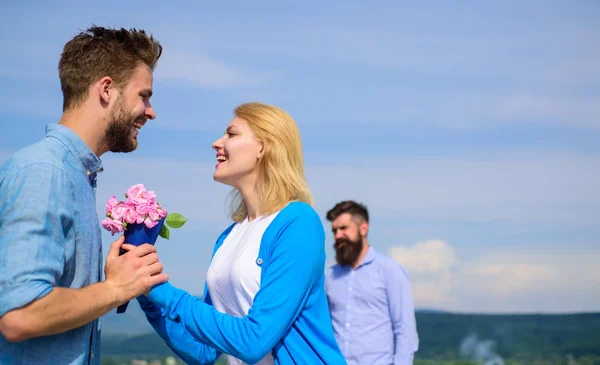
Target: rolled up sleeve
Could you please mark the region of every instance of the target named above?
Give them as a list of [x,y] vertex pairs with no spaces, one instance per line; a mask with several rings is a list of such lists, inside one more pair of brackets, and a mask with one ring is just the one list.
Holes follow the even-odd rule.
[[50,293],[63,273],[65,258],[65,250],[66,238],[73,226],[74,217],[68,208],[71,197],[70,181],[62,170],[50,164],[33,164],[15,171],[5,170],[0,179],[0,317],[10,311],[24,306]]

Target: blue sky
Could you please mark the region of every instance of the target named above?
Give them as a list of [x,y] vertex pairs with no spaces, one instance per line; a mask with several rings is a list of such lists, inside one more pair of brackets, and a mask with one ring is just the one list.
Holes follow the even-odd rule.
[[[189,216],[190,222],[156,247],[174,284],[200,294],[214,241],[228,223],[225,200],[230,189],[212,181],[215,158],[209,144],[223,132],[236,105],[248,101],[261,101],[282,107],[296,119],[304,140],[307,176],[321,216],[339,200],[354,199],[365,203],[372,212],[370,242],[378,251],[391,255],[409,269],[417,306],[469,312],[563,312],[600,310],[600,169],[600,4],[594,1],[416,2],[348,2],[326,4],[308,1],[236,2],[148,1],[141,3],[58,1],[48,5],[10,0],[0,4],[0,49],[0,116],[3,128],[0,138],[0,163],[17,149],[42,138],[45,125],[59,120],[62,102],[56,66],[64,43],[91,24],[149,30],[165,47],[156,70],[153,101],[158,117],[139,132],[140,147],[133,154],[106,155],[97,193],[99,214],[109,196],[121,194],[138,181],[155,191],[168,210]],[[329,265],[334,261],[328,224],[325,220]],[[105,248],[113,239],[104,234]]]

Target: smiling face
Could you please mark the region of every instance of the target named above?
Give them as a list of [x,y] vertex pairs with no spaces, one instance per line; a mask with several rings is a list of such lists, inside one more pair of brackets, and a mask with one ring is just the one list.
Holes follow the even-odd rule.
[[106,144],[111,152],[130,152],[135,150],[138,145],[138,130],[141,129],[148,119],[154,120],[156,115],[150,103],[150,98],[152,95],[152,83],[153,79],[152,72],[148,66],[144,65],[139,65],[135,70],[127,85],[123,87],[114,104],[110,113],[110,118],[105,135]]
[[258,177],[258,164],[263,152],[263,144],[258,140],[245,119],[235,116],[228,126],[224,135],[211,145],[216,152],[217,163],[214,174],[214,180],[231,186],[241,191],[241,184],[256,184]]

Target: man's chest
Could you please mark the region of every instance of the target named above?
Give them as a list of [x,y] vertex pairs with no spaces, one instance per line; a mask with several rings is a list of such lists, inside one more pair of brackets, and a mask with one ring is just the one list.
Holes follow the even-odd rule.
[[102,264],[102,242],[100,226],[96,208],[95,191],[87,181],[74,181],[73,190],[69,204],[70,208],[72,227],[65,231],[65,261],[63,274],[60,281],[63,286],[74,288],[79,288],[97,282],[101,280]]
[[345,275],[337,277],[329,277],[327,285],[327,295],[331,311],[348,311],[355,310],[360,311],[373,310],[377,310],[381,308],[387,308],[387,294],[385,278],[374,270],[359,270],[350,271]]

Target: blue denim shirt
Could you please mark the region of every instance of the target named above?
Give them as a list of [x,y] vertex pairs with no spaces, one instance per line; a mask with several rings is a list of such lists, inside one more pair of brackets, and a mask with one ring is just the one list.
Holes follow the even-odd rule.
[[[102,170],[101,161],[73,131],[63,125],[55,124],[46,127],[46,135],[44,139],[15,153],[0,169],[0,317],[10,311],[24,306],[50,293],[54,287],[81,288],[97,282],[101,279],[103,261],[100,226],[96,210],[95,194],[97,173]],[[55,335],[35,338],[11,344],[0,333],[0,364],[99,364],[100,328],[97,320],[78,328]],[[64,303],[65,308],[72,303]]]

